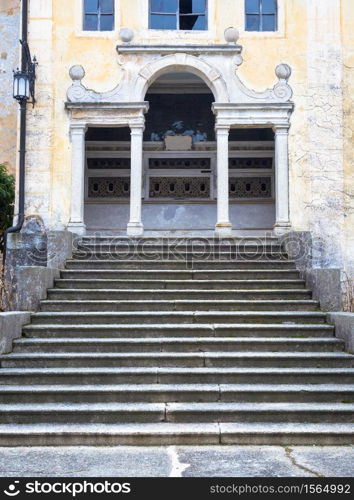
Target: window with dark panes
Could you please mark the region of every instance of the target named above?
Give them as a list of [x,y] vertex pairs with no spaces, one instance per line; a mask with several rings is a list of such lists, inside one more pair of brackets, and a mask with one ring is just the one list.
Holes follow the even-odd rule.
[[207,19],[206,4],[207,0],[150,0],[150,20],[149,25],[150,29],[190,30],[207,30]]
[[245,0],[246,26],[246,31],[277,31],[277,0]]
[[114,28],[114,0],[84,0],[84,31],[112,31]]

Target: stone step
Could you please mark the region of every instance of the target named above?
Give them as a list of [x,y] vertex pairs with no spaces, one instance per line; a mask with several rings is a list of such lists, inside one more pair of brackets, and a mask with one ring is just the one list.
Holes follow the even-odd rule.
[[229,241],[210,239],[197,242],[182,238],[113,238],[85,237],[42,303],[42,312],[31,314],[31,324],[23,328],[24,338],[14,341],[14,353],[0,356],[0,445],[167,444],[239,443],[244,444],[336,444],[354,442],[354,356],[343,352],[343,342],[333,337],[334,328],[326,323],[326,314],[318,310],[319,304],[312,297],[293,261],[288,259],[278,239],[233,238]]
[[285,402],[291,403],[300,402],[323,402],[349,404],[354,404],[354,385],[326,384],[275,385],[267,384],[138,384],[116,385],[74,385],[34,385],[16,386],[6,385],[0,386],[0,404],[9,403],[55,403],[85,403],[148,402],[152,403],[181,402]]
[[136,338],[182,337],[186,338],[195,337],[201,338],[208,337],[230,337],[234,338],[241,337],[263,337],[276,339],[280,337],[295,338],[306,338],[310,337],[321,338],[327,338],[334,335],[334,326],[325,324],[212,324],[183,324],[115,324],[111,325],[107,324],[62,324],[33,324],[23,327],[23,334],[27,337],[50,338],[100,338]]
[[59,423],[90,423],[94,424],[115,423],[161,422],[166,420],[166,404],[162,403],[72,403],[66,402],[65,404],[55,403],[49,403],[33,404],[35,403],[0,404],[0,424],[11,424],[15,423],[19,424],[44,423],[52,424]]
[[353,423],[354,404],[310,403],[266,403],[222,402],[192,403],[188,402],[172,403],[125,403],[46,403],[36,404],[32,403],[0,404],[0,424],[63,423],[85,423],[100,424],[166,422],[177,423],[212,422],[251,423],[255,422],[272,423],[282,422],[297,423],[315,422],[322,423]]
[[326,314],[320,311],[237,311],[227,311],[223,312],[217,311],[199,311],[195,312],[189,311],[152,311],[130,312],[126,311],[118,312],[82,312],[39,312],[31,315],[31,322],[34,324],[50,324],[54,325],[61,324],[82,324],[144,324],[159,324],[204,323],[223,324],[227,323],[231,324],[248,323],[278,323],[286,326],[290,323],[308,324],[313,323],[317,324],[326,322]]
[[104,260],[80,260],[70,259],[66,261],[66,269],[92,269],[99,270],[103,269],[110,270],[118,269],[131,270],[188,270],[188,268],[198,270],[224,270],[253,269],[268,269],[275,270],[280,269],[291,270],[295,270],[295,262],[288,260],[235,260],[198,260],[194,259],[190,261],[184,260],[177,261],[161,260],[157,261],[149,260],[135,260],[131,259],[123,260],[116,260],[112,259]]
[[246,235],[238,236],[233,235],[220,238],[211,236],[167,235],[155,235],[132,237],[124,235],[90,234],[83,236],[77,242],[78,245],[99,245],[103,244],[116,245],[123,244],[135,246],[135,245],[148,244],[163,245],[198,244],[203,245],[208,244],[213,245],[250,244],[265,245],[280,244],[280,240],[270,232],[263,236]]
[[246,291],[255,290],[305,290],[305,281],[301,279],[285,280],[280,279],[276,280],[257,279],[251,280],[202,280],[192,279],[170,280],[140,279],[132,280],[128,279],[59,279],[55,280],[55,286],[56,290],[60,289],[73,290],[82,289],[89,290],[87,289],[123,290],[130,289],[139,290],[158,290],[162,292],[172,290],[196,290],[201,291],[208,290],[211,294],[211,290],[242,290]]
[[20,353],[13,353],[0,356],[0,364],[2,368],[17,368],[88,367],[110,368],[119,367],[178,367],[182,368],[191,367],[227,367],[258,368],[269,367],[273,368],[280,367],[328,367],[335,368],[354,367],[354,356],[343,352],[254,352],[250,351],[236,352],[219,352],[130,352],[126,353],[98,352],[72,352],[48,353],[42,352]]
[[258,268],[252,269],[215,270],[217,269],[201,270],[175,270],[143,269],[139,270],[125,269],[118,270],[106,269],[83,269],[72,270],[66,269],[61,271],[61,278],[66,279],[79,279],[98,280],[107,279],[130,280],[143,280],[147,282],[154,280],[249,280],[255,281],[266,279],[279,280],[299,279],[299,271],[295,269],[262,269]]
[[105,311],[109,312],[114,311],[131,311],[135,313],[137,311],[164,311],[168,312],[173,311],[273,311],[314,311],[319,309],[319,303],[315,300],[226,300],[137,300],[45,300],[41,301],[41,311],[46,312],[51,311],[55,312],[66,311],[78,311],[82,312]]
[[269,250],[261,248],[257,249],[237,249],[227,250],[197,249],[191,250],[174,249],[169,247],[163,250],[151,250],[147,248],[131,250],[125,249],[120,251],[113,248],[104,250],[97,249],[87,249],[79,251],[73,253],[72,258],[79,261],[103,261],[107,260],[112,261],[145,261],[156,262],[167,261],[171,262],[180,261],[211,261],[215,262],[224,261],[243,261],[252,262],[260,260],[283,261],[288,261],[288,255],[284,252],[280,250]]
[[120,240],[114,241],[107,241],[105,240],[94,243],[92,241],[80,243],[76,245],[77,252],[85,252],[89,251],[94,252],[123,252],[131,254],[137,252],[151,251],[164,252],[168,251],[175,252],[195,252],[199,253],[204,252],[235,252],[239,251],[254,252],[260,251],[271,252],[285,252],[283,245],[278,241],[265,242],[261,240],[257,242],[256,240],[243,242],[236,240],[227,241],[223,240],[214,242],[207,240],[176,240],[172,239],[168,242],[157,242],[149,240],[135,241],[136,240],[124,241]]
[[24,425],[4,424],[0,426],[0,446],[105,446],[138,445],[142,446],[157,445],[260,445],[332,445],[336,446],[354,444],[354,424],[292,423],[242,423],[197,423],[179,424],[162,422],[160,423],[102,425],[88,424],[30,424]]
[[217,368],[205,367],[201,368],[193,367],[184,368],[168,367],[159,368],[153,367],[143,367],[101,368],[89,367],[85,368],[65,367],[58,368],[4,368],[0,370],[0,385],[14,385],[18,386],[35,385],[51,385],[76,384],[84,385],[131,384],[259,384],[273,384],[277,386],[285,384],[354,384],[354,368],[313,368],[309,367],[281,368]]
[[313,293],[309,290],[303,289],[283,290],[269,289],[261,290],[245,290],[241,289],[231,290],[218,290],[178,289],[149,290],[139,289],[124,289],[120,290],[114,289],[61,289],[55,288],[47,290],[47,296],[49,300],[78,300],[82,301],[89,300],[103,300],[107,301],[120,300],[178,300],[182,299],[189,300],[231,300],[288,300],[296,300],[311,299]]
[[196,422],[227,422],[238,423],[252,422],[275,423],[279,422],[304,423],[310,422],[327,423],[349,423],[353,424],[353,418],[354,404],[328,403],[253,403],[223,403],[219,402],[197,403],[181,402],[179,403],[166,403],[166,414],[165,421],[179,423]]
[[231,337],[190,337],[112,338],[68,338],[63,338],[35,338],[31,339],[23,338],[15,340],[13,346],[13,353],[30,353],[35,352],[39,353],[82,352],[114,353],[135,352],[208,352],[216,351],[229,352],[242,352],[247,351],[258,352],[336,352],[344,350],[344,341],[333,338],[291,338],[287,337],[269,338],[243,337],[239,338]]

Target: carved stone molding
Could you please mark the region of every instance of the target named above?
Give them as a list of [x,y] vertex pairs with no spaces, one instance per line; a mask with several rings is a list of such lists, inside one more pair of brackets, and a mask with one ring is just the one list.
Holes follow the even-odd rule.
[[232,68],[240,65],[242,61],[240,46],[230,47],[224,49],[212,50],[214,46],[182,46],[175,50],[168,46],[164,47],[128,46],[119,48],[119,63],[122,67],[123,73],[122,79],[113,90],[100,93],[86,88],[82,82],[86,72],[82,66],[76,65],[71,68],[69,73],[73,82],[67,92],[68,103],[105,105],[109,104],[143,102],[148,89],[159,76],[171,72],[189,72],[201,78],[210,89],[217,103],[252,104],[289,103],[292,96],[292,90],[288,83],[291,73],[291,67],[283,63],[278,65],[275,70],[278,81],[273,87],[262,92],[257,92],[247,87],[241,80]]

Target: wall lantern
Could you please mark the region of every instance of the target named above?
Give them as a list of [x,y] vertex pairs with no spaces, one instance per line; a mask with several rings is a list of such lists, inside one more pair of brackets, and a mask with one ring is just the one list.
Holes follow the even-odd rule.
[[19,70],[14,71],[13,92],[13,98],[20,102],[23,101],[28,101],[30,97],[30,90],[29,77],[27,72],[23,72]]
[[32,60],[29,48],[27,42],[19,41],[22,45],[24,58],[21,70],[17,69],[14,73],[13,80],[13,96],[20,104],[24,104],[28,102],[31,97],[30,103],[35,104],[35,88],[36,70],[37,62],[35,56]]

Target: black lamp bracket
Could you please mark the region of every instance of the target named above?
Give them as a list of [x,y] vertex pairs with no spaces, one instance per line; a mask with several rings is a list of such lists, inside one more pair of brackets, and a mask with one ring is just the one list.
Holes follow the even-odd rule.
[[36,71],[36,67],[38,63],[35,56],[32,60],[32,58],[29,47],[27,41],[20,40],[23,50],[23,54],[24,60],[22,63],[24,69],[28,75],[29,79],[29,88],[32,101],[29,102],[34,106],[36,102],[35,97],[35,89]]

